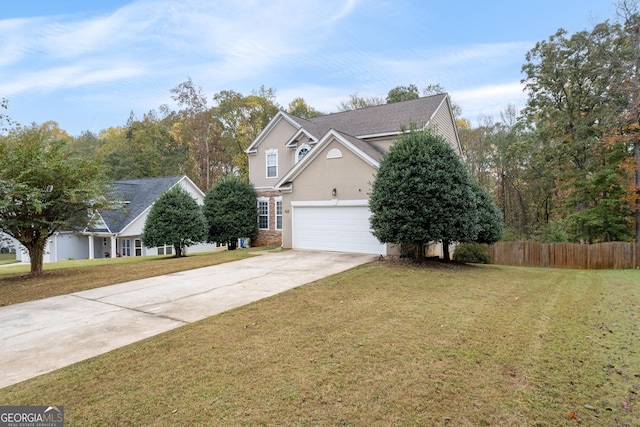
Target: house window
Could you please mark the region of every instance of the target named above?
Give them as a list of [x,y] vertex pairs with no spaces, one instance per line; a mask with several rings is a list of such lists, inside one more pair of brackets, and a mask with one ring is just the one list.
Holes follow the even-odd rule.
[[326,158],[329,159],[343,158],[341,151],[339,149],[335,148],[332,148],[327,154]]
[[277,170],[278,150],[266,150],[266,162],[267,174],[267,178],[274,178],[278,177]]
[[296,163],[299,161],[309,152],[310,148],[307,144],[302,144],[296,151]]
[[258,201],[258,225],[259,229],[269,229],[269,198],[259,198]]
[[281,230],[282,230],[282,225],[283,215],[282,217],[283,209],[282,210],[283,204],[282,199],[283,198],[279,197],[275,199],[276,211],[276,229]]
[[124,256],[131,256],[131,240],[129,239],[123,239],[121,242],[121,255]]
[[165,245],[163,246],[158,246],[157,251],[158,255],[171,255],[172,253],[172,248],[174,248],[170,245]]

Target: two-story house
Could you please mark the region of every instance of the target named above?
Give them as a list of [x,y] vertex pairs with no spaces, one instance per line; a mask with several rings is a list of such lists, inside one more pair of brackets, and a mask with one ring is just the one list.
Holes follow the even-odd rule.
[[274,117],[248,148],[250,180],[258,194],[258,217],[259,233],[252,246],[280,244],[285,248],[309,249],[386,255],[396,251],[390,245],[382,244],[372,235],[369,222],[370,212],[368,205],[369,193],[381,158],[401,131],[415,124],[418,128],[430,127],[443,136],[460,155],[460,144],[448,94],[440,94],[412,100],[326,115],[309,119],[298,118],[282,111]]

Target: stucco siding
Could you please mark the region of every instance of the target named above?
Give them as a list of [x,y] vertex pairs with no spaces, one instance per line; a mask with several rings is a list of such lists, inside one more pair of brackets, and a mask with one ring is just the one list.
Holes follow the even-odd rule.
[[[317,157],[313,160],[295,180],[293,189],[296,195],[296,200],[307,200],[356,199],[368,199],[368,194],[370,190],[370,184],[373,180],[375,175],[375,169],[343,145],[333,140],[322,148],[322,152],[316,153]],[[342,156],[338,158],[327,158],[327,154],[334,149],[339,150]],[[335,187],[337,194],[332,196],[332,191]]]
[[[375,169],[353,153],[343,145],[334,140],[322,147],[316,158],[297,176],[293,184],[292,193],[283,193],[283,223],[282,242],[283,246],[288,248],[292,247],[292,216],[291,201],[300,201],[361,200],[367,201],[375,175]],[[338,149],[343,156],[339,158],[327,158],[327,153],[334,149]],[[335,197],[332,193],[335,187],[336,192]]]
[[386,137],[382,138],[368,139],[366,141],[373,145],[377,148],[383,152],[388,152],[392,144],[398,136],[394,135]]
[[[252,184],[257,188],[264,188],[273,187],[281,177],[293,167],[294,156],[291,148],[285,147],[285,143],[294,135],[297,129],[287,121],[282,118],[264,138],[256,148],[256,153],[249,155],[249,174]],[[274,178],[267,178],[266,163],[266,150],[278,150],[277,176]]]

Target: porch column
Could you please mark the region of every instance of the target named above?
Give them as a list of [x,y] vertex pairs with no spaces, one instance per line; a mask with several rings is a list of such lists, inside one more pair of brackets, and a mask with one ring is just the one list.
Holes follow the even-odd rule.
[[117,243],[116,238],[115,236],[111,236],[110,240],[110,244],[111,248],[110,253],[111,258],[115,258],[116,257],[117,247]]
[[89,258],[90,260],[94,259],[94,238],[92,234],[90,234],[89,237]]

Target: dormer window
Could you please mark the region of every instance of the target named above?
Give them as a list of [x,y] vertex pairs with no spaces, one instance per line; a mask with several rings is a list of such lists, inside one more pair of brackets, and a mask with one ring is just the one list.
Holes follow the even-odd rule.
[[310,150],[310,146],[306,144],[302,144],[296,151],[296,155],[295,159],[296,163],[302,159],[309,151]]
[[267,178],[277,178],[278,174],[277,168],[278,158],[278,150],[266,150],[266,168],[267,172],[266,174]]

